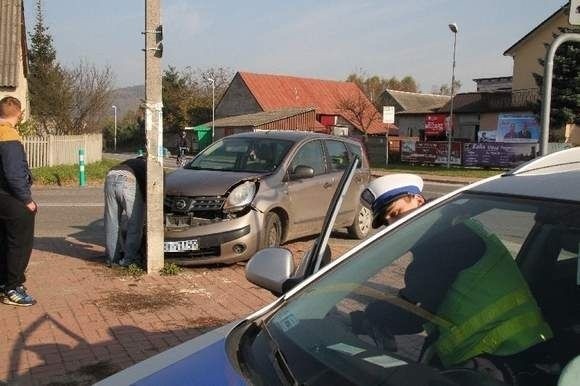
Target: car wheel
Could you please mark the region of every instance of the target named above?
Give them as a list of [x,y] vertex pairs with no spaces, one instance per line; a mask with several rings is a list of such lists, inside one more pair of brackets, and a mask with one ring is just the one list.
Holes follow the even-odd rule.
[[369,234],[372,222],[372,214],[370,210],[360,204],[357,216],[355,218],[353,223],[348,229],[349,234],[354,238],[359,239],[364,239]]
[[261,248],[277,247],[280,245],[282,237],[282,224],[280,218],[276,213],[269,212],[266,217],[261,246]]

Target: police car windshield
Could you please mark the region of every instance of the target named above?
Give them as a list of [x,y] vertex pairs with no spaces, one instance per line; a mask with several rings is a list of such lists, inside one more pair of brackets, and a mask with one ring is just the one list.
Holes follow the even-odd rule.
[[213,144],[197,156],[186,168],[200,170],[212,170],[242,172],[272,172],[278,167],[288,152],[292,145],[291,141],[268,138],[250,138],[236,137],[234,138],[225,138]]
[[[407,378],[421,374],[434,381],[444,376],[441,370],[463,363],[480,354],[480,350],[493,352],[497,347],[466,346],[464,341],[443,338],[452,325],[460,325],[471,317],[481,322],[479,327],[465,333],[483,339],[482,332],[494,325],[510,324],[508,316],[491,316],[487,321],[477,314],[479,308],[497,304],[507,294],[518,293],[523,314],[532,315],[527,322],[534,327],[518,336],[518,343],[510,342],[513,355],[527,347],[552,339],[554,331],[548,322],[551,315],[546,315],[541,283],[545,283],[551,272],[546,267],[556,271],[558,266],[577,259],[580,242],[580,206],[576,204],[463,193],[450,201],[419,215],[368,245],[291,298],[287,304],[270,317],[267,326],[298,384],[321,385],[350,385],[383,384],[389,378],[389,385],[409,385]],[[418,365],[427,348],[436,353],[438,366]],[[576,283],[576,264],[570,264],[570,272],[559,271],[560,279]],[[448,294],[465,290],[467,285],[469,294],[479,294],[466,302]],[[489,270],[482,276],[482,266],[502,267]],[[453,313],[460,308],[465,315]],[[545,313],[538,312],[538,305]]]

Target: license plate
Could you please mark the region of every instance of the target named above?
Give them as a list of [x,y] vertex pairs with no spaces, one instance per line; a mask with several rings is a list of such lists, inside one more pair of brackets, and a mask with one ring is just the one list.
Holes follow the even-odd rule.
[[195,251],[199,250],[199,245],[197,240],[181,240],[183,241],[178,241],[164,242],[164,252],[178,252],[191,251]]

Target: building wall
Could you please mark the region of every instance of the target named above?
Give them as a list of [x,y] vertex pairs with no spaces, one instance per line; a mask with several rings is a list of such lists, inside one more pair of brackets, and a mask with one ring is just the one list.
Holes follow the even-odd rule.
[[457,114],[454,120],[454,132],[453,137],[457,139],[463,139],[465,140],[476,141],[476,133],[479,129],[480,125],[479,114]]
[[513,75],[513,90],[529,89],[538,87],[533,77],[533,73],[543,74],[543,67],[538,63],[538,59],[545,58],[546,52],[545,43],[550,43],[554,40],[553,33],[559,33],[558,27],[570,27],[567,14],[562,13],[543,26],[517,48],[513,55],[514,60]]
[[314,110],[312,110],[307,112],[283,119],[258,126],[257,129],[262,130],[287,130],[310,131],[314,131],[315,125],[316,114]]
[[18,76],[17,84],[18,84],[16,88],[8,88],[0,87],[0,99],[1,99],[7,96],[11,96],[17,98],[21,102],[24,112],[24,119],[28,119],[30,112],[30,108],[28,96],[28,87],[27,80],[24,74],[22,52],[21,44],[19,46]]
[[497,128],[499,113],[482,113],[480,116],[480,121],[479,125],[481,130],[496,130]]
[[396,118],[396,124],[399,128],[399,135],[402,137],[420,137],[420,131],[425,129],[425,115],[397,115]]
[[238,73],[232,81],[224,96],[216,107],[215,115],[217,119],[232,116],[254,113],[263,111],[241,78]]

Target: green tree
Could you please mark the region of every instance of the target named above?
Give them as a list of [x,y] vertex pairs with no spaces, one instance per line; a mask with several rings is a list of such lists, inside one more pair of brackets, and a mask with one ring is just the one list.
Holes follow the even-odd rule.
[[[70,91],[67,86],[65,71],[60,67],[56,60],[56,51],[53,45],[53,41],[48,29],[45,25],[40,0],[38,0],[36,7],[36,21],[33,32],[29,35],[31,43],[28,55],[29,59],[29,77],[28,81],[30,98],[31,112],[43,132],[49,132],[55,124],[54,118],[63,105],[67,105],[72,97]],[[55,103],[55,98],[57,98],[63,103]]]
[[33,31],[30,35],[29,70],[29,88],[31,111],[34,120],[37,124],[37,134],[80,134],[102,130],[104,117],[110,106],[113,78],[113,74],[109,67],[102,70],[90,64],[82,62],[71,68],[65,69],[58,63],[52,37],[44,21],[40,0],[37,0],[37,7],[36,22]]
[[[550,121],[550,127],[556,129],[561,129],[567,124],[573,123],[580,124],[580,44],[573,42],[566,42],[558,50],[554,59]],[[543,88],[543,75],[539,74],[534,74],[535,79],[541,95]],[[560,33],[580,33],[580,28],[560,28]],[[534,106],[534,111],[539,118],[541,112],[541,98]],[[562,136],[551,132],[552,140],[561,140]],[[544,65],[544,58],[537,59],[543,68]],[[550,46],[546,43],[546,51]],[[559,34],[554,34],[555,39]]]
[[215,100],[216,106],[233,77],[232,71],[226,68],[220,67],[204,69],[195,69],[187,68],[181,71],[171,66],[163,73],[163,83],[164,127],[167,131],[176,132],[184,127],[197,125],[211,121],[212,93],[212,83],[209,79],[215,81]]

